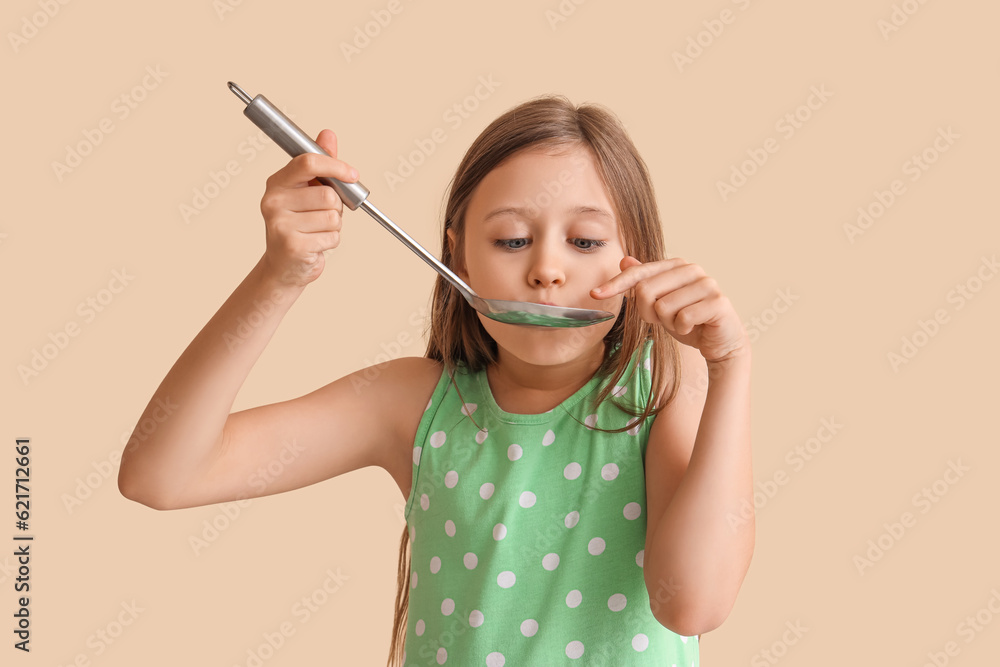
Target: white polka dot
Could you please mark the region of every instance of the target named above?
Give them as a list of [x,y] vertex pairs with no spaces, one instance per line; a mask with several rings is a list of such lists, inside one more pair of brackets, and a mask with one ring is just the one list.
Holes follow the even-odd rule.
[[620,397],[624,395],[627,391],[627,386],[616,385],[612,392],[612,396],[616,397]]
[[567,528],[572,528],[578,524],[580,515],[578,511],[573,511],[566,515],[565,524]]
[[509,588],[513,586],[516,580],[515,574],[511,571],[503,571],[498,575],[497,580],[498,585],[503,588]]
[[573,641],[566,645],[566,656],[572,659],[576,659],[582,656],[584,652],[584,646],[582,642],[578,641]]
[[484,500],[489,499],[492,495],[494,491],[494,484],[487,482],[482,485],[480,489],[480,495]]
[[488,429],[484,428],[476,433],[475,439],[478,444],[482,444],[488,436]]
[[639,419],[638,417],[634,417],[630,419],[627,425],[632,426],[632,428],[629,428],[626,432],[630,435],[637,435],[640,429]]
[[477,566],[478,562],[478,558],[475,553],[469,552],[463,556],[463,561],[467,569],[473,569]]
[[484,616],[482,612],[478,610],[473,610],[470,614],[469,619],[469,623],[471,627],[479,627],[483,624],[484,620]]
[[643,365],[644,369],[648,371],[651,370],[651,359],[648,357],[644,359]]
[[444,664],[447,659],[447,653],[446,648],[442,647],[437,650],[436,659],[438,664]]
[[458,473],[453,470],[446,473],[445,478],[445,486],[448,488],[454,488],[458,481]]
[[644,553],[644,549],[638,552],[636,556],[636,562],[639,567],[643,567]]
[[503,523],[499,523],[495,525],[493,531],[493,535],[494,539],[498,541],[504,539],[507,533],[507,528]]
[[416,571],[412,571],[411,574],[411,588],[416,588],[417,584],[418,575],[417,575]]
[[416,446],[413,451],[413,462],[415,466],[419,464],[422,451],[422,447]]
[[555,439],[555,435],[553,430],[549,429],[545,434],[542,441],[542,445],[545,446],[551,445]]
[[537,632],[538,628],[538,623],[533,619],[527,619],[521,623],[520,628],[522,634],[526,637],[530,637],[534,636]]
[[633,520],[639,517],[641,513],[641,506],[636,502],[631,502],[626,505],[623,510],[623,514],[626,519]]
[[558,554],[554,553],[550,553],[543,557],[542,562],[543,568],[549,571],[554,570],[559,565],[560,559]]
[[429,507],[429,498],[427,494],[422,494],[420,498],[420,504],[422,509],[426,511]]
[[686,644],[688,640],[691,637],[685,636],[679,636],[681,639],[683,641],[681,642]]
[[596,424],[598,420],[598,414],[591,414],[584,419],[584,423],[587,428],[593,429]]
[[627,603],[626,597],[622,594],[618,593],[611,596],[608,600],[608,606],[611,611],[620,611],[626,607]]
[[572,462],[564,468],[564,477],[569,480],[573,480],[578,478],[580,476],[582,469],[580,464],[576,462]]
[[446,439],[446,433],[443,431],[437,431],[430,436],[429,441],[432,447],[439,448],[445,443]]
[[468,416],[475,412],[477,408],[477,404],[471,403],[464,403],[461,411],[464,415]]
[[648,637],[644,634],[641,633],[632,638],[632,645],[633,649],[639,652],[645,651],[648,646],[649,642]]
[[588,550],[590,554],[595,555],[599,555],[603,553],[605,549],[605,541],[599,537],[594,537],[588,544]]
[[486,667],[503,667],[505,664],[505,658],[502,653],[498,652],[492,652],[486,656]]
[[415,528],[414,526],[410,526],[410,541],[412,544],[415,540]]
[[417,636],[422,636],[425,630],[425,622],[421,619],[416,622],[415,627],[415,631]]
[[536,497],[534,493],[529,491],[525,491],[520,495],[519,499],[519,503],[521,507],[525,508],[529,508],[533,506],[536,502]]
[[443,600],[441,607],[442,614],[446,616],[452,614],[455,608],[455,604],[454,600],[450,598],[447,598]]
[[429,565],[431,573],[436,573],[440,570],[441,564],[441,558],[435,556],[430,559],[430,565]]
[[448,536],[453,537],[456,533],[456,529],[455,525],[453,521],[449,519],[445,523],[445,531]]
[[511,444],[508,448],[507,454],[509,459],[513,461],[520,459],[523,453],[522,448],[517,444]]
[[430,399],[429,399],[427,404],[425,408],[425,412],[429,409],[432,404],[433,397]]
[[578,590],[573,589],[567,596],[566,599],[566,603],[568,607],[572,608],[576,608],[581,604],[582,598],[582,593]]
[[602,478],[608,481],[616,479],[619,473],[619,469],[617,465],[613,463],[609,463],[602,467],[601,474]]

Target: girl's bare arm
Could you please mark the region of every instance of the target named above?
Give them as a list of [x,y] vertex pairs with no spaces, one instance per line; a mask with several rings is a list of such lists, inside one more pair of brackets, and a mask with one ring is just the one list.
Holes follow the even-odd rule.
[[[118,486],[124,496],[157,509],[178,508],[274,493],[317,481],[319,476],[383,462],[394,435],[384,421],[350,449],[321,449],[324,430],[332,427],[323,405],[334,393],[340,397],[338,413],[366,408],[381,387],[388,392],[390,372],[365,392],[347,392],[350,376],[299,399],[230,414],[236,395],[282,319],[308,283],[320,276],[325,264],[325,251],[339,246],[342,204],[334,189],[318,183],[316,176],[331,176],[347,182],[357,180],[357,172],[336,157],[336,137],[326,129],[316,139],[331,155],[304,154],[296,157],[269,178],[261,206],[266,225],[268,250],[180,356],[154,393],[122,455]],[[263,485],[251,475],[269,466],[275,460],[288,473]],[[361,447],[368,442],[387,442],[377,447]]]

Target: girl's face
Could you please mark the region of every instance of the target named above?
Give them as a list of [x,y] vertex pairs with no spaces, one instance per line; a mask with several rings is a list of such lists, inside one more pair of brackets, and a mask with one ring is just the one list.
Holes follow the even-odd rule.
[[[626,254],[613,207],[589,149],[576,146],[555,153],[548,149],[529,149],[519,152],[489,173],[479,184],[471,197],[465,216],[465,264],[455,271],[481,297],[608,311],[619,315],[623,295],[597,301],[590,296],[590,290],[620,273],[619,263]],[[579,328],[532,328],[497,322],[479,314],[483,326],[501,348],[530,364],[547,365],[570,362],[584,355],[604,356],[603,339],[616,320]],[[455,244],[454,230],[448,229],[449,243]]]

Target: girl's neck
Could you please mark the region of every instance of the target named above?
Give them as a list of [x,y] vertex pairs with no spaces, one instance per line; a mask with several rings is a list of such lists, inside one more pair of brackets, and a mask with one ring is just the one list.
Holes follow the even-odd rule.
[[575,393],[591,380],[603,361],[604,347],[603,342],[592,354],[582,355],[573,361],[558,365],[541,366],[527,363],[507,353],[502,349],[498,350],[499,361],[486,368],[487,378],[493,398],[501,409],[512,414],[539,414],[553,409]]

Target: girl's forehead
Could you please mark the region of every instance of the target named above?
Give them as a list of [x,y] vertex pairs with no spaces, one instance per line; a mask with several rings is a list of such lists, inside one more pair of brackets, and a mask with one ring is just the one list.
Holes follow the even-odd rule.
[[498,207],[509,208],[544,209],[552,208],[577,210],[590,208],[606,212],[614,217],[610,196],[598,171],[595,159],[590,151],[580,146],[526,149],[515,154],[490,171],[476,187],[469,201],[469,208],[475,217],[483,217]]

